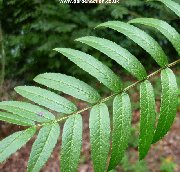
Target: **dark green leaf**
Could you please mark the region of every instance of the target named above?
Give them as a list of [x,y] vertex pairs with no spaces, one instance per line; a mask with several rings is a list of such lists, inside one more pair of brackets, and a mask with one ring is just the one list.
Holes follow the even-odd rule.
[[112,141],[112,146],[111,157],[109,165],[109,170],[110,170],[116,167],[120,162],[128,145],[128,140],[130,135],[131,127],[131,118],[132,114],[131,107],[131,103],[128,94],[124,93],[121,95],[117,95],[114,100],[113,103],[113,122]]
[[171,69],[167,68],[163,70],[162,69],[161,75],[162,91],[161,102],[160,115],[158,121],[157,127],[155,131],[155,134],[153,139],[153,143],[157,142],[158,141],[163,137],[164,137],[169,130],[173,122],[176,115],[177,106],[178,100],[178,87],[177,85],[175,76]]
[[68,118],[64,125],[62,137],[62,145],[60,157],[60,168],[61,172],[72,172],[77,171],[78,163],[79,163],[80,153],[82,145],[82,119],[79,113]]
[[107,104],[102,103],[93,107],[90,113],[89,126],[90,130],[90,134],[91,152],[91,156],[93,161],[94,169],[95,172],[103,172],[105,171],[107,162],[110,145],[110,122],[108,109],[106,105]]
[[140,106],[141,110],[140,117],[140,127],[139,146],[139,159],[143,159],[146,155],[148,151],[149,150],[153,139],[155,127],[156,118],[155,105],[155,100],[153,88],[151,84],[148,80],[147,80],[140,84]]

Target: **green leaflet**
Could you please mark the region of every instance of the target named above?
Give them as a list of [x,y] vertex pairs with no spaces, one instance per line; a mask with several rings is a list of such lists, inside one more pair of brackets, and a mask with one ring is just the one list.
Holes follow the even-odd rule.
[[128,51],[115,43],[106,39],[104,39],[92,36],[88,36],[84,37],[76,39],[76,40],[86,44],[100,51],[108,56],[114,60],[128,71],[138,79],[140,80],[144,79],[147,75],[145,70],[141,63],[137,60],[137,58]]
[[0,102],[0,109],[2,109],[12,113],[25,119],[27,119],[38,122],[45,122],[56,119],[55,118],[54,115],[48,111],[40,107],[29,103],[17,101],[2,101],[4,102]]
[[140,84],[140,111],[141,109],[140,116],[140,127],[139,146],[139,158],[140,160],[144,158],[149,150],[153,139],[155,127],[156,118],[155,105],[155,100],[153,88],[151,84],[148,80],[147,80]]
[[82,100],[86,101],[90,103],[95,103],[100,100],[100,96],[98,93],[95,89],[91,87],[87,84],[73,77],[58,73],[45,73],[37,76],[34,80],[35,81],[46,86],[55,90],[62,91],[62,92],[70,95]]
[[73,172],[77,171],[78,163],[79,163],[80,153],[82,145],[82,119],[81,115],[77,114],[68,118],[64,125],[62,137],[62,146],[60,156],[60,171],[63,172]]
[[171,69],[167,68],[163,70],[162,69],[161,76],[162,89],[161,102],[160,115],[158,121],[157,128],[156,128],[153,140],[153,144],[154,143],[160,140],[169,130],[173,122],[176,115],[177,106],[178,100],[178,87],[177,85],[175,76]]
[[0,110],[0,120],[10,123],[19,125],[24,126],[32,126],[36,124],[32,121],[32,120],[24,118],[16,114],[9,113],[5,112],[1,112]]
[[137,19],[130,20],[129,23],[136,23],[146,25],[154,28],[161,32],[172,44],[177,51],[180,56],[180,34],[170,25],[166,22],[158,19],[150,18],[135,18]]
[[1,163],[5,160],[12,154],[22,147],[25,144],[32,138],[36,131],[36,128],[34,127],[32,127],[26,130],[17,132],[7,137],[1,141],[0,142],[0,161]]
[[75,112],[77,109],[75,105],[68,100],[63,97],[60,96],[52,92],[45,89],[43,89],[38,87],[30,86],[19,86],[15,88],[16,92],[23,96],[23,97],[27,98],[36,103],[52,110],[57,111],[55,112],[60,112],[68,114]]
[[54,124],[49,124],[42,127],[39,132],[38,136],[33,145],[28,163],[28,167],[27,171],[30,172],[36,172],[40,171],[40,170],[49,158],[57,142],[58,138],[60,134],[60,127],[58,123],[52,123]]
[[94,169],[95,172],[104,172],[106,168],[108,155],[110,146],[110,122],[108,109],[106,105],[107,104],[102,103],[93,107],[90,112],[89,124],[90,132],[91,153]]
[[110,89],[115,92],[117,92],[121,90],[122,85],[119,78],[114,72],[101,62],[96,59],[93,57],[92,56],[80,51],[68,48],[56,48],[55,50],[61,53],[78,66],[88,73],[96,78],[106,86]]
[[168,64],[167,57],[164,52],[160,46],[153,38],[143,31],[136,27],[126,23],[118,21],[110,21],[101,24],[97,26],[98,28],[101,27],[107,27],[115,30],[127,36],[128,37],[140,46],[151,55],[158,64],[162,67],[166,66]]
[[158,0],[156,1],[161,1],[163,3],[169,8],[173,11],[174,11],[174,13],[178,15],[180,18],[180,5],[177,3],[171,0]]
[[112,146],[111,157],[108,170],[110,170],[114,168],[118,165],[121,160],[128,145],[128,140],[130,135],[131,127],[131,118],[132,114],[131,107],[131,103],[129,97],[127,93],[123,93],[122,95],[117,95],[114,100],[113,103],[113,121],[112,140]]

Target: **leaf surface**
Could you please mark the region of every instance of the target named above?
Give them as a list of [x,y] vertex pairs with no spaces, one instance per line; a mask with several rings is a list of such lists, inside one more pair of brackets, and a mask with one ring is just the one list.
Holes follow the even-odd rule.
[[162,67],[166,66],[168,63],[167,57],[162,49],[158,43],[150,36],[142,30],[141,30],[138,28],[127,23],[122,22],[118,21],[110,21],[103,23],[97,26],[98,28],[101,27],[107,27],[117,31],[125,35],[140,46],[151,55],[158,64]]
[[55,118],[54,115],[48,111],[40,107],[29,103],[17,101],[2,101],[4,102],[0,102],[0,109],[2,109],[12,113],[25,119],[27,119],[38,122],[45,122],[56,119]]
[[109,57],[114,60],[119,64],[133,75],[138,79],[140,80],[144,79],[147,75],[145,70],[141,63],[137,60],[137,58],[128,51],[115,43],[106,39],[96,37],[92,36],[88,36],[84,37],[76,39],[76,40],[86,44],[100,51],[105,54]]
[[140,160],[144,158],[149,150],[153,139],[155,127],[156,118],[155,105],[155,100],[153,88],[151,84],[148,80],[147,80],[140,84],[140,127],[139,146],[139,158]]
[[58,123],[53,123],[55,124],[48,124],[43,126],[40,130],[36,140],[35,141],[32,147],[32,148],[28,163],[28,167],[27,171],[30,172],[36,172],[40,171],[40,170],[49,158],[57,142],[58,138],[60,134],[60,127]]
[[122,86],[122,84],[118,76],[109,68],[101,62],[99,61],[95,58],[90,55],[80,51],[68,48],[56,48],[55,50],[61,53],[78,66],[88,73],[96,78],[111,90],[115,92],[117,92],[121,90]]
[[112,145],[111,156],[109,166],[109,170],[114,169],[120,162],[128,145],[128,140],[130,135],[131,127],[131,118],[132,114],[130,98],[129,98],[128,94],[124,93],[120,95],[118,95],[116,96],[113,102],[113,121],[112,140]]
[[153,140],[153,144],[154,143],[158,141],[163,137],[164,137],[169,130],[172,125],[173,122],[176,115],[177,106],[178,102],[178,87],[177,85],[175,76],[172,70],[168,68],[167,68],[163,70],[162,69],[161,76],[162,91],[161,100],[160,115],[158,121],[157,128],[156,128]]
[[9,113],[5,112],[0,112],[0,120],[10,123],[19,125],[24,126],[32,126],[36,124],[32,121],[32,120],[24,118],[16,114]]
[[174,11],[174,13],[180,17],[180,5],[177,3],[171,0],[157,0],[160,1],[163,3],[169,8],[173,11]]
[[61,91],[66,94],[68,94],[72,96],[87,102],[91,103],[95,103],[100,99],[100,95],[98,93],[95,89],[91,87],[87,84],[80,80],[73,77],[58,73],[45,73],[39,75],[34,79],[36,82],[44,85],[55,90]]
[[5,160],[12,154],[14,153],[30,140],[32,138],[36,131],[36,128],[34,127],[32,127],[26,130],[17,132],[7,137],[1,141],[0,142],[0,161],[1,163]]
[[81,115],[77,114],[68,118],[64,125],[62,137],[62,146],[60,156],[60,168],[61,172],[72,172],[77,171],[80,155],[82,144],[82,119]]
[[137,19],[130,20],[129,23],[136,23],[146,25],[154,28],[161,32],[172,44],[177,51],[180,56],[180,34],[170,25],[166,22],[158,19],[152,18],[135,18]]
[[95,172],[101,172],[105,171],[106,167],[107,161],[110,145],[110,122],[108,109],[106,105],[107,104],[102,103],[100,104],[95,106],[91,109],[89,121],[90,135],[91,151],[91,155]]
[[63,97],[56,94],[52,92],[45,89],[39,88],[40,87],[28,86],[19,86],[15,88],[16,92],[23,96],[23,97],[27,98],[32,101],[33,101],[38,104],[55,111],[58,112],[60,112],[68,114],[75,112],[77,109],[75,105],[68,100]]

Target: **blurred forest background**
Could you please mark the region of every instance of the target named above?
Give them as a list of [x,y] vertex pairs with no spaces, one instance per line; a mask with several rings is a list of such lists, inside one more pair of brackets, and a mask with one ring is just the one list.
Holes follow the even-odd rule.
[[[108,91],[103,87],[99,86],[97,82],[63,56],[54,51],[53,48],[60,47],[69,47],[81,50],[94,56],[114,70],[125,82],[126,86],[136,80],[133,78],[116,63],[99,52],[87,46],[81,44],[74,41],[78,37],[90,35],[95,35],[109,39],[117,43],[127,49],[139,59],[145,67],[149,73],[157,69],[158,67],[154,60],[140,47],[129,39],[118,33],[111,30],[94,30],[94,27],[103,22],[110,20],[116,20],[127,21],[133,18],[142,17],[151,17],[161,19],[166,21],[170,24],[180,33],[180,21],[178,17],[161,3],[157,2],[148,2],[144,0],[119,0],[120,4],[61,4],[56,0],[0,0],[0,39],[1,43],[0,52],[1,56],[0,61],[0,68],[1,82],[5,81],[2,88],[2,93],[1,100],[6,100],[11,98],[16,99],[22,99],[13,92],[13,86],[26,83],[32,84],[32,80],[37,74],[45,72],[59,72],[74,76],[100,88],[100,93],[108,94]],[[123,160],[121,166],[117,168],[117,171],[132,172],[160,171],[171,172],[180,170],[177,162],[180,161],[180,139],[178,135],[180,131],[180,116],[179,112],[170,134],[161,142],[156,145],[150,153],[145,161],[137,162],[137,155],[139,108],[139,96],[137,92],[139,88],[138,87],[130,91],[131,96],[132,94],[134,112],[133,113],[133,123],[134,127],[127,154]],[[138,26],[142,28],[156,39],[169,57],[169,62],[175,61],[179,58],[175,50],[165,37],[158,32],[146,27]],[[88,155],[88,135],[83,144],[83,154],[79,171],[83,172],[90,171],[92,165]],[[19,172],[23,172],[17,164],[16,157],[12,157],[7,164],[0,165],[0,171],[7,172],[17,168]],[[161,89],[158,77],[155,77],[152,81],[155,87],[155,91],[157,103],[157,109],[159,109],[160,99],[160,93]],[[175,66],[173,69],[177,75],[178,86],[180,84],[180,66]],[[1,123],[0,137],[3,138],[7,133],[7,126],[3,129],[4,123]],[[22,163],[27,160],[24,156],[28,158],[28,153],[23,155],[20,150],[18,157]],[[77,102],[79,107],[84,106],[83,102]],[[51,164],[57,161],[53,158]],[[27,166],[20,163],[22,168]],[[180,0],[173,0],[179,3]],[[12,130],[18,130],[16,127]]]

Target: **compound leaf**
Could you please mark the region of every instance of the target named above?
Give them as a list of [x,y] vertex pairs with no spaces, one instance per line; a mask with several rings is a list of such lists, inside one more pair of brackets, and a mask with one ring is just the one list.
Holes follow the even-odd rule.
[[0,110],[0,120],[10,123],[19,125],[24,126],[32,126],[36,124],[32,121],[32,120],[24,118],[16,114],[9,113],[5,112],[1,112]]
[[140,106],[141,110],[140,115],[140,127],[139,146],[139,159],[143,159],[146,155],[151,145],[153,139],[155,127],[156,118],[155,105],[155,100],[153,88],[151,84],[148,80],[147,80],[140,84]]
[[96,78],[111,90],[115,92],[117,92],[121,90],[122,85],[118,76],[110,69],[105,65],[93,57],[92,56],[80,51],[68,48],[56,48],[55,50],[61,53],[78,66],[88,73]]
[[167,68],[163,70],[162,69],[161,75],[162,93],[161,98],[161,102],[160,115],[158,121],[157,128],[156,128],[153,140],[153,144],[154,143],[160,140],[169,130],[173,122],[176,115],[177,106],[178,100],[178,87],[177,85],[175,76],[171,69]]
[[128,71],[133,75],[140,80],[144,79],[147,75],[145,70],[141,63],[137,60],[137,58],[130,53],[130,52],[113,42],[106,39],[96,37],[92,36],[88,36],[84,37],[76,39],[76,40],[86,44],[100,51],[105,54],[109,57],[114,60]]
[[122,22],[118,21],[109,21],[104,23],[103,23],[97,26],[98,27],[107,27],[117,31],[127,36],[128,37],[140,46],[151,55],[158,64],[162,67],[166,66],[168,63],[167,57],[164,52],[160,46],[153,38],[143,31],[138,28],[127,23]]
[[166,22],[158,19],[152,18],[135,18],[137,19],[130,20],[129,23],[136,23],[146,25],[154,28],[161,32],[172,44],[177,51],[180,56],[180,34],[170,25]]
[[27,171],[30,172],[36,172],[40,171],[40,170],[46,162],[50,156],[57,142],[58,138],[60,134],[60,127],[58,123],[54,123],[52,124],[48,124],[42,127],[40,130],[36,140],[35,141],[33,145],[28,163],[28,167]]
[[29,103],[17,101],[2,101],[4,102],[0,102],[0,109],[2,109],[12,113],[23,118],[38,122],[45,122],[56,119],[55,118],[54,115],[48,111],[40,107]]
[[100,96],[98,93],[95,89],[91,87],[87,84],[80,80],[73,77],[58,73],[46,73],[38,75],[36,78],[33,79],[37,82],[55,90],[62,91],[62,92],[70,95],[82,100],[86,101],[90,103],[95,103],[100,100]]
[[26,130],[17,132],[7,137],[1,141],[0,142],[0,161],[1,163],[5,160],[12,154],[22,147],[25,144],[32,138],[36,131],[36,127],[32,127]]
[[130,98],[129,98],[128,94],[124,93],[121,95],[117,95],[114,100],[113,103],[113,121],[112,140],[112,145],[111,156],[108,170],[110,170],[114,168],[118,165],[122,158],[126,148],[127,148],[128,144],[128,140],[130,135],[131,127],[131,117],[132,115]]
[[90,134],[91,151],[91,155],[94,167],[94,171],[97,172],[101,172],[105,171],[106,167],[109,150],[110,144],[110,122],[108,109],[106,105],[107,104],[102,103],[95,106],[91,109],[89,122]]
[[79,163],[80,153],[82,145],[82,119],[81,115],[77,114],[75,114],[75,115],[68,118],[64,125],[62,137],[62,146],[60,156],[60,168],[61,172],[68,172],[77,171],[78,163]]
[[19,86],[15,88],[16,92],[23,96],[23,97],[27,98],[36,103],[52,110],[57,111],[55,112],[60,112],[68,114],[75,112],[77,109],[75,105],[68,100],[63,97],[60,96],[52,92],[45,89],[43,89],[38,87],[30,86]]

